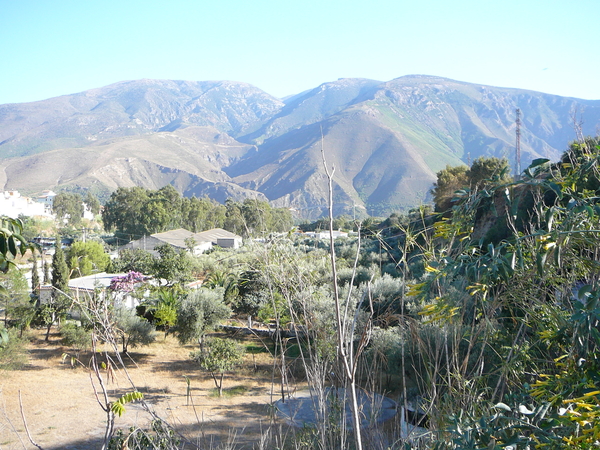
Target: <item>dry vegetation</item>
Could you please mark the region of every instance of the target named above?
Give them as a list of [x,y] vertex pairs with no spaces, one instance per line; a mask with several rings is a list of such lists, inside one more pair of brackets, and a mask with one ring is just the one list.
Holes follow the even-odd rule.
[[[166,420],[188,439],[204,443],[207,447],[229,439],[233,432],[239,445],[248,448],[257,439],[262,429],[272,421],[269,405],[277,398],[272,396],[271,359],[267,353],[246,353],[245,365],[234,374],[228,374],[225,381],[225,390],[235,390],[237,394],[220,398],[214,395],[214,384],[208,373],[203,373],[189,357],[190,351],[195,350],[194,346],[180,346],[171,335],[165,339],[161,336],[155,344],[134,350],[126,361],[128,371],[138,389],[160,417]],[[63,355],[72,350],[61,346],[59,334],[52,335],[49,343],[44,342],[42,330],[32,330],[33,339],[29,347],[29,364],[22,370],[0,372],[0,449],[13,449],[34,448],[28,441],[19,406],[19,391],[28,427],[34,441],[44,449],[95,449],[100,447],[104,429],[104,413],[96,402],[84,353],[80,358],[82,363],[72,367],[70,358],[63,359]],[[147,427],[151,419],[148,413],[134,404],[128,404],[126,413],[115,421],[118,429],[132,426]],[[117,372],[109,382],[109,393],[116,398],[131,389],[124,374]],[[245,337],[244,343],[258,348],[261,342]],[[190,379],[191,399],[187,397],[186,375]]]

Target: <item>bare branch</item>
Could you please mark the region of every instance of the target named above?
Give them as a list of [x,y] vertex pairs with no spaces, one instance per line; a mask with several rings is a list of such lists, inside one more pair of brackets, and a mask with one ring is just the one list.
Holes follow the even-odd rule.
[[33,439],[30,433],[27,422],[25,416],[22,401],[21,394],[21,390],[18,391],[19,395],[19,402],[21,415],[26,433],[31,444],[33,445],[40,450],[44,449],[36,443]]

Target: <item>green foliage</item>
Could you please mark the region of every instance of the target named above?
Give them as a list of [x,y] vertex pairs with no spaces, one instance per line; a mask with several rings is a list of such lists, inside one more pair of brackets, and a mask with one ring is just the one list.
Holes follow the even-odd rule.
[[121,417],[125,411],[125,404],[129,403],[143,399],[143,394],[137,391],[133,391],[125,394],[115,401],[110,404],[110,408],[114,415]]
[[[329,218],[322,218],[315,221],[316,222],[301,224],[299,227],[302,231],[307,232],[318,232],[325,231],[329,230]],[[333,230],[346,230],[350,231],[355,229],[355,221],[351,217],[344,215],[340,215],[342,216],[335,217],[333,221]]]
[[158,450],[172,450],[180,448],[181,440],[171,428],[159,419],[152,422],[149,430],[142,429],[137,427],[130,427],[128,432],[121,429],[117,430],[115,434],[111,439],[108,446],[108,450],[120,450],[127,448],[130,450],[145,450],[149,449]]
[[88,191],[84,200],[84,202],[91,213],[95,216],[99,214],[101,208],[101,204],[97,196],[95,195],[90,191]]
[[116,332],[120,336],[122,344],[122,352],[127,353],[130,346],[134,348],[140,346],[148,345],[154,342],[156,338],[155,326],[146,320],[136,315],[135,311],[124,306],[121,306],[114,309],[114,323]]
[[40,282],[39,273],[38,261],[37,256],[35,250],[32,254],[32,266],[31,277],[32,295],[37,296],[39,291]]
[[2,216],[0,219],[0,272],[6,273],[9,269],[11,265],[14,265],[13,259],[19,254],[23,255],[31,247],[21,235],[23,228],[23,222],[19,219],[13,219]]
[[244,354],[243,348],[233,340],[217,338],[212,338],[206,341],[204,350],[193,353],[191,358],[199,363],[202,369],[210,372],[219,373],[231,371],[241,362]]
[[508,160],[505,158],[487,157],[480,157],[474,160],[466,175],[471,189],[476,189],[480,190],[488,187],[492,187],[496,185],[509,183],[512,179],[510,175],[510,166]]
[[285,208],[272,208],[268,202],[255,199],[247,198],[241,203],[237,202],[232,199],[228,199],[225,203],[225,209],[223,227],[229,231],[247,237],[253,235],[263,236],[265,233],[276,232],[287,232],[293,227],[293,220],[290,211]]
[[499,403],[494,406],[496,412],[490,416],[479,419],[470,415],[468,411],[464,411],[455,416],[449,418],[450,424],[447,430],[451,437],[444,442],[438,442],[433,449],[466,449],[485,448],[497,450],[508,448],[543,448],[554,449],[571,448],[563,438],[563,434],[567,431],[561,427],[556,415],[550,413],[548,403],[530,409],[531,405],[521,404],[512,408],[503,403]]
[[388,274],[384,274],[372,283],[370,294],[372,299],[374,311],[374,321],[379,321],[383,324],[394,319],[394,315],[401,313],[401,301],[404,296],[405,290],[405,285],[404,280],[398,278],[394,278]]
[[131,249],[124,249],[120,251],[119,258],[112,260],[110,265],[112,273],[131,272],[137,272],[149,275],[153,273],[155,261],[153,255],[149,252],[139,248],[133,248]]
[[193,280],[192,271],[193,267],[191,257],[188,252],[182,250],[180,251],[175,250],[173,246],[165,243],[154,248],[159,254],[159,258],[154,260],[153,275],[158,279],[162,279],[166,281],[167,285],[182,284]]
[[0,292],[0,301],[4,308],[4,319],[10,318],[10,323],[16,326],[20,329],[21,336],[23,331],[29,327],[35,316],[35,308],[30,297],[27,281],[23,272],[19,268],[15,268],[4,274],[0,274],[0,285],[3,289]]
[[75,227],[80,225],[83,217],[84,209],[82,196],[76,193],[66,192],[61,192],[56,195],[53,200],[52,208],[57,220],[61,221]]
[[[421,389],[435,385],[435,392],[447,393],[432,408],[440,414],[435,419],[440,425],[446,424],[448,433],[436,448],[506,448],[508,446],[550,448],[591,448],[600,438],[600,380],[597,356],[600,354],[600,290],[594,282],[600,269],[599,253],[600,205],[599,202],[600,147],[596,138],[572,144],[559,163],[537,159],[524,171],[520,180],[506,183],[509,179],[501,177],[480,176],[492,182],[470,184],[477,189],[458,191],[450,217],[435,224],[428,244],[420,254],[427,276],[412,286],[408,294],[418,318],[410,328],[413,339],[404,341],[404,347],[414,367],[421,367],[427,371]],[[496,217],[504,231],[494,239],[475,238],[473,230],[484,217],[489,221]],[[584,281],[576,296],[573,296],[574,286]],[[435,332],[428,337],[421,332],[427,328]],[[416,354],[423,361],[417,366],[414,365]],[[504,171],[500,165],[492,172],[502,174]]]
[[[599,189],[600,185],[596,163],[598,148],[600,145],[600,137],[592,137],[588,136],[581,141],[575,141],[570,144],[568,148],[561,157],[559,164],[559,168],[563,176],[568,176],[573,169],[579,165],[583,165],[583,172],[578,179],[577,191],[593,190],[595,191]],[[591,163],[590,167],[586,166]]]
[[268,323],[273,319],[278,318],[280,326],[285,327],[292,321],[291,314],[288,304],[284,298],[279,292],[275,292],[270,300],[263,302],[258,311],[257,312],[257,316],[258,320],[264,323]]
[[68,250],[66,257],[72,278],[90,275],[96,273],[105,271],[110,262],[110,256],[105,251],[102,242],[88,240],[87,242],[79,241],[74,242]]
[[7,329],[3,327],[4,328],[0,328],[0,346],[4,346],[8,344],[10,340],[10,337]]
[[[55,250],[52,260],[52,285],[55,289],[53,297],[60,295],[60,292],[67,294],[68,290],[69,270],[66,261],[65,254],[61,246],[61,239],[57,237],[56,241]],[[56,293],[56,290],[61,291]]]
[[248,314],[253,316],[257,315],[258,311],[270,300],[270,294],[264,276],[259,270],[246,270],[239,275],[237,282],[236,289],[237,295],[230,299],[235,313],[240,314]]
[[226,270],[212,269],[206,276],[204,281],[203,286],[210,288],[222,287],[227,289],[231,284],[236,282],[236,274]]
[[293,218],[291,213],[288,208],[271,208],[271,215],[268,229],[264,231],[280,232],[279,233],[289,232],[293,227]]
[[210,395],[213,397],[219,396],[225,398],[232,398],[238,396],[243,396],[249,391],[249,387],[244,385],[234,386],[229,388],[223,389],[220,394],[218,389],[211,391]]
[[246,226],[251,234],[261,234],[270,229],[271,215],[271,208],[268,202],[255,199],[248,198],[244,200],[241,208]]
[[47,262],[44,258],[42,263],[43,275],[43,283],[46,284],[51,284],[50,267]]
[[177,318],[177,314],[178,300],[176,297],[163,294],[160,298],[154,314],[158,325],[164,327],[168,332],[168,329],[176,324]]
[[74,323],[65,323],[60,328],[60,333],[62,337],[62,341],[63,345],[74,348],[78,352],[86,350],[90,348],[92,343],[92,339],[91,332],[82,326]]
[[[222,396],[223,390],[223,376],[225,372],[232,371],[236,366],[240,364],[243,359],[244,352],[242,347],[234,341],[220,338],[213,338],[207,341],[203,350],[190,354],[191,358],[198,362],[202,369],[211,373],[216,386],[219,391],[219,396]],[[216,377],[220,374],[220,378]]]
[[453,167],[449,166],[437,173],[437,179],[431,192],[432,193],[436,212],[445,212],[451,209],[456,196],[456,192],[462,189],[469,189],[475,191],[484,190],[499,185],[511,182],[509,160],[492,157],[480,157],[473,162],[470,168],[463,166],[457,166]]
[[145,203],[149,201],[148,191],[140,187],[133,187],[131,188],[119,188],[113,193],[103,209],[102,216],[103,224],[106,231],[110,231],[114,228],[121,235],[128,237],[130,240],[139,238],[146,234],[150,234],[141,220],[142,209]]
[[200,199],[195,196],[190,198],[182,198],[182,210],[181,215],[182,219],[181,226],[193,232],[198,232],[214,228],[222,227],[225,213],[225,207],[206,197]]
[[189,293],[187,297],[182,300],[177,311],[177,323],[175,332],[180,343],[185,344],[192,342],[200,342],[206,333],[212,330],[218,324],[231,316],[231,309],[223,302],[223,289],[210,289],[200,288]]
[[176,289],[163,287],[154,293],[157,297],[144,301],[137,310],[144,310],[143,315],[165,331],[165,337],[177,321],[177,311],[179,307],[181,294]]
[[22,301],[22,302],[10,305],[7,309],[8,314],[11,318],[12,322],[17,327],[20,329],[20,334],[22,335],[24,330],[27,329],[34,320],[37,312],[35,305],[34,301]]
[[20,369],[27,364],[27,351],[25,347],[26,342],[22,338],[18,337],[14,331],[0,327],[0,369],[5,370],[16,370]]
[[56,241],[55,252],[52,259],[52,284],[53,288],[51,297],[48,303],[42,305],[38,311],[38,316],[41,321],[47,328],[45,340],[48,341],[50,333],[51,327],[56,321],[66,314],[71,302],[68,296],[69,292],[68,284],[69,278],[69,271],[65,259],[65,254],[61,247],[61,240],[57,237]]
[[29,291],[27,281],[23,272],[19,268],[14,268],[6,273],[0,273],[0,286],[3,288],[0,292],[0,300],[6,309],[10,309],[11,305],[15,305],[28,302],[29,298]]
[[22,222],[23,226],[22,230],[21,235],[26,241],[31,241],[35,238],[41,236],[48,235],[52,235],[53,232],[55,232],[55,225],[53,220],[49,219],[39,218],[27,216],[20,216],[19,218]]
[[102,213],[104,226],[107,231],[115,230],[119,237],[131,240],[144,236],[177,228],[184,228],[194,232],[220,227],[245,236],[254,233],[277,231],[288,231],[293,225],[291,214],[286,208],[273,209],[267,202],[248,198],[242,204],[228,198],[225,207],[207,198],[182,198],[172,186],[168,185],[156,191],[149,190],[139,187],[117,189],[111,196]]
[[437,179],[431,192],[433,196],[433,200],[435,205],[435,211],[442,212],[449,210],[452,205],[452,201],[454,197],[454,192],[468,185],[468,178],[467,173],[469,169],[465,166],[455,166],[457,167],[445,166],[447,167],[437,173]]
[[225,215],[224,228],[236,234],[244,236],[249,236],[249,231],[247,227],[242,209],[242,205],[230,198],[225,202],[226,210]]

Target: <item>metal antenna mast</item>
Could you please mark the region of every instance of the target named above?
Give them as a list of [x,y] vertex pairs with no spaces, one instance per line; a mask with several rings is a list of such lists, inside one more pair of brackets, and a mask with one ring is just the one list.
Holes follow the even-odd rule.
[[520,109],[518,107],[516,110],[516,168],[516,178],[520,177],[521,171],[521,157],[520,138],[521,130],[520,132],[521,121],[520,117],[521,113]]

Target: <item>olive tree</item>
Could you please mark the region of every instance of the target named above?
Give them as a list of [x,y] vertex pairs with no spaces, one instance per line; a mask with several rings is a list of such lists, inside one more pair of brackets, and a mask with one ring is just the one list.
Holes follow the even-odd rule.
[[219,396],[222,396],[224,374],[232,370],[241,363],[243,356],[243,348],[234,341],[220,338],[214,338],[207,341],[205,348],[202,350],[191,354],[191,358],[198,362],[203,370],[210,372],[211,375],[219,392]]
[[209,289],[201,288],[190,293],[186,298],[182,300],[177,311],[177,323],[175,330],[178,339],[181,344],[184,344],[196,341],[201,344],[206,333],[210,331],[220,322],[228,318],[231,314],[231,309],[223,302],[223,288],[213,289]]
[[136,315],[134,310],[123,306],[115,308],[114,318],[116,331],[120,338],[122,345],[122,353],[127,354],[129,347],[134,347],[148,345],[155,341],[156,337],[156,333],[154,325],[149,322],[145,319]]

